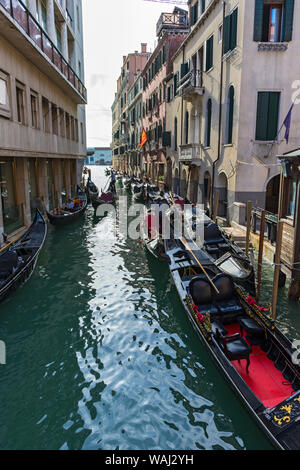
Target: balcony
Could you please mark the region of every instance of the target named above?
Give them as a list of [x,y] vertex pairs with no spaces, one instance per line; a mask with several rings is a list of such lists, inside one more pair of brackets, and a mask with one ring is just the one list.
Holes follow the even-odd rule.
[[157,23],[156,30],[157,38],[167,31],[174,30],[182,30],[186,32],[189,30],[188,13],[183,13],[183,11],[176,11],[176,10],[172,13],[162,13]]
[[189,144],[185,145],[180,145],[179,160],[180,162],[188,164],[193,164],[199,166],[201,162],[202,158],[202,146],[199,144]]
[[205,92],[205,89],[203,85],[203,75],[202,71],[197,70],[196,72],[195,70],[189,72],[180,80],[178,85],[177,92],[185,100],[192,103],[196,99],[203,96]]
[[86,104],[87,100],[87,92],[85,87],[70,65],[66,62],[62,55],[51,40],[47,34],[42,28],[26,7],[21,0],[0,0],[0,30],[2,35],[17,49],[40,70],[44,73],[64,91],[76,104]]

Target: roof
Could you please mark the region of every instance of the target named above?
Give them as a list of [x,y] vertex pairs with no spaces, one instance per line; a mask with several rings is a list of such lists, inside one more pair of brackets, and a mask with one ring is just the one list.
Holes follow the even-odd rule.
[[282,155],[278,155],[277,158],[282,159],[289,159],[300,158],[300,148],[295,150],[294,151],[288,152]]

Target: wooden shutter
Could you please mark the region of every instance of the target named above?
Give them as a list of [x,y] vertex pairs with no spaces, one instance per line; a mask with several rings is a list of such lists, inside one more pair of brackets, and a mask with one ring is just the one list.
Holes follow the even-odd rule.
[[228,116],[228,128],[227,143],[230,144],[232,143],[233,129],[233,125],[234,105],[234,88],[232,85],[229,90],[229,97]]
[[268,111],[267,128],[267,140],[273,140],[277,137],[278,129],[278,121],[279,107],[280,93],[278,92],[270,92],[269,95]]
[[237,36],[238,16],[238,8],[236,8],[233,12],[230,17],[230,48],[231,50],[235,49],[235,48],[237,44]]
[[263,141],[267,140],[267,131],[268,111],[269,93],[267,92],[259,92],[258,95],[257,108],[256,131],[256,140],[261,141]]
[[226,54],[230,49],[230,16],[226,16],[224,20],[224,54]]
[[254,35],[253,40],[258,42],[262,41],[263,18],[264,12],[264,0],[255,0],[255,7],[254,28]]
[[210,147],[211,137],[211,130],[212,112],[212,103],[211,99],[209,99],[207,105],[207,129],[206,142],[206,146],[209,147]]
[[292,39],[293,28],[294,12],[294,0],[285,0],[284,9],[284,13],[283,34],[283,41],[291,41]]
[[206,71],[208,71],[213,65],[213,36],[212,36],[207,40],[206,45]]
[[205,0],[201,0],[201,14],[203,14],[205,10]]

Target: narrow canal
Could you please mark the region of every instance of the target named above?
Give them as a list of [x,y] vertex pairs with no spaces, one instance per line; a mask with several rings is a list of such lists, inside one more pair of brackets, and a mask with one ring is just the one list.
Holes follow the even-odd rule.
[[[0,339],[7,344],[7,364],[0,367],[0,449],[102,449],[108,450],[165,449],[271,449],[272,447],[235,396],[211,361],[186,317],[170,279],[168,266],[151,259],[139,242],[125,239],[114,230],[113,218],[96,219],[90,207],[84,219],[67,228],[49,227],[47,239],[34,274],[24,287],[18,290],[13,297],[1,304]],[[300,325],[299,306],[289,306],[283,296],[280,300],[280,319],[287,334],[293,338],[299,338]],[[270,266],[264,269],[264,301],[269,301],[272,284]],[[100,188],[105,186],[104,168],[93,168],[93,179]]]

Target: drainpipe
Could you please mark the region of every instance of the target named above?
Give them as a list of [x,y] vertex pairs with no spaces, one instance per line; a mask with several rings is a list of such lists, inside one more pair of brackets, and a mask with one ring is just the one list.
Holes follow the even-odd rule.
[[221,139],[222,127],[222,110],[223,88],[223,71],[224,67],[223,63],[224,47],[224,28],[225,20],[226,6],[226,2],[227,1],[223,0],[223,28],[222,33],[221,60],[220,83],[220,87],[219,110],[219,115],[218,138],[218,150],[217,159],[213,163],[212,183],[211,196],[211,207],[210,212],[212,217],[214,214],[214,196],[215,182],[216,166],[220,159],[221,153],[221,147],[222,143]]

